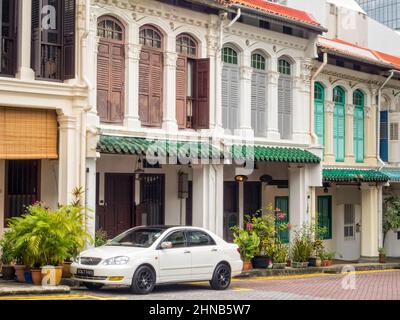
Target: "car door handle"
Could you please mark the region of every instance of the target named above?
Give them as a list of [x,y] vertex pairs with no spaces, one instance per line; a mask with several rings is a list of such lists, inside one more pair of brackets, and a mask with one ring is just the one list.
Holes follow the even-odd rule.
[[192,252],[188,250],[187,250],[183,252],[186,254],[188,254]]
[[219,250],[215,248],[210,251],[212,252],[217,252]]

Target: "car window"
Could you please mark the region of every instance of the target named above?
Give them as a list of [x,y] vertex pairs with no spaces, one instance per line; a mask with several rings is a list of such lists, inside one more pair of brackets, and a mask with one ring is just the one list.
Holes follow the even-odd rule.
[[201,231],[188,231],[188,241],[190,246],[202,246],[215,245],[215,242],[210,235],[205,232]]
[[107,246],[122,246],[145,247],[150,247],[161,235],[166,230],[155,228],[138,228],[136,229],[132,229],[125,232],[116,237],[107,244]]
[[162,242],[171,242],[172,244],[172,248],[176,248],[185,247],[186,245],[186,240],[184,231],[177,231],[166,237],[166,239]]

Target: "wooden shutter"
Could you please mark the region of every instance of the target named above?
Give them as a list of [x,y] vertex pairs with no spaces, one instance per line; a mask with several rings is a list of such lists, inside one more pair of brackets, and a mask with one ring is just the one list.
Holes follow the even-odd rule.
[[186,104],[186,96],[187,92],[186,88],[187,84],[187,61],[186,57],[182,56],[178,56],[176,70],[176,115],[177,123],[179,128],[186,128],[186,119],[187,115]]
[[210,86],[210,59],[197,59],[195,65],[195,98],[193,108],[193,127],[196,129],[208,129],[210,120],[209,118],[210,110],[209,96]]
[[[284,196],[282,197],[275,197],[275,207],[276,209],[280,209],[280,212],[284,213],[286,215],[285,219],[280,219],[276,221],[277,225],[282,224],[289,223],[290,216],[289,215],[289,197]],[[284,243],[289,243],[290,238],[288,229],[284,230],[278,231],[278,239]]]
[[[9,0],[8,12],[3,12],[0,16],[0,74],[7,75],[15,76],[17,70],[18,42],[18,14],[19,0]],[[8,21],[3,23],[2,16],[8,16]],[[4,7],[4,0],[2,5],[0,1],[1,10],[3,11],[7,7]]]
[[291,139],[292,131],[292,80],[290,76],[285,75],[281,74],[279,78],[278,85],[278,125],[280,134],[282,139]]
[[139,70],[139,114],[142,125],[156,127],[160,127],[162,122],[162,106],[163,84],[163,56],[162,52],[146,49],[142,49],[140,57]]
[[355,107],[354,112],[354,125],[353,123],[354,131],[354,149],[356,162],[363,162],[364,158],[364,115],[363,108],[361,107]]
[[314,120],[315,134],[317,135],[319,144],[323,146],[324,146],[324,102],[320,100],[315,100],[314,103]]
[[233,130],[239,127],[239,75],[239,68],[236,66],[224,65],[222,73],[222,113],[223,125],[225,129],[229,129]]
[[334,145],[334,152],[336,161],[344,161],[345,145],[345,118],[344,105],[336,103],[334,109]]
[[319,196],[318,199],[318,224],[320,228],[326,228],[326,232],[324,233],[323,238],[324,240],[331,239],[332,237],[332,200],[331,196]]
[[251,115],[252,127],[254,131],[256,136],[264,136],[266,129],[266,80],[266,73],[253,70],[252,78],[252,82],[251,103]]
[[101,39],[98,46],[97,65],[97,111],[101,121],[105,122],[109,121],[108,113],[108,109],[110,93],[110,80],[111,76],[109,59],[110,53],[110,48],[111,44]]
[[62,69],[63,80],[71,79],[75,77],[75,28],[76,0],[65,0],[62,7],[63,29],[63,43],[62,47],[63,71]]
[[41,45],[42,41],[41,36],[42,36],[41,27],[41,9],[43,6],[43,0],[32,0],[31,30],[32,34],[31,37],[32,41],[31,46],[31,67],[34,71],[36,77],[40,77],[42,73],[41,70]]
[[388,111],[381,111],[380,114],[380,158],[384,161],[388,162]]

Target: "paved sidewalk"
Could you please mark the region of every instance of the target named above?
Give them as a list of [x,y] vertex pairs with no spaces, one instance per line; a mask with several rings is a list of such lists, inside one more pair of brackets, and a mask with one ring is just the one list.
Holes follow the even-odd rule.
[[0,280],[0,296],[18,295],[27,294],[43,294],[66,293],[70,293],[70,287],[65,285],[59,286],[36,286],[31,284],[21,283],[14,281],[8,281]]

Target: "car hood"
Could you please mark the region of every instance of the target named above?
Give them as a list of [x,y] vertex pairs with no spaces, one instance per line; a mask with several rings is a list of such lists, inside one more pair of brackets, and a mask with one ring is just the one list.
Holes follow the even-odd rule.
[[85,251],[80,254],[81,257],[95,257],[104,259],[119,256],[131,256],[149,249],[149,248],[130,247],[124,246],[102,246],[95,248],[89,249]]

